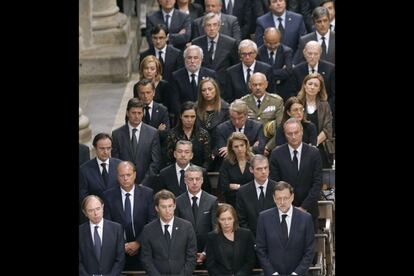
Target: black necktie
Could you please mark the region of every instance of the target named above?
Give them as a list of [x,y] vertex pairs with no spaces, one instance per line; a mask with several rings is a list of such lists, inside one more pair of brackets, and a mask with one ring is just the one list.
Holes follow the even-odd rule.
[[282,19],[283,18],[279,17],[277,19],[279,22],[278,28],[280,31],[283,37],[284,32],[284,28],[282,24]]
[[149,124],[150,124],[150,115],[149,111],[150,107],[147,105],[143,108],[145,109],[144,122],[144,123]]
[[198,209],[197,202],[198,197],[194,196],[192,198],[192,210],[194,218],[195,224],[197,220],[197,213]]
[[281,230],[281,235],[284,246],[285,246],[288,240],[288,229],[286,219],[287,215],[285,214],[282,215]]
[[260,108],[261,104],[261,100],[259,98],[257,101],[257,108]]
[[226,7],[227,14],[232,15],[233,9],[233,7],[232,0],[229,0],[228,2],[227,9]]
[[323,36],[321,37],[322,41],[321,45],[322,51],[322,56],[326,55],[326,48],[325,37]]
[[197,86],[195,78],[195,74],[193,72],[191,75],[191,86],[193,91],[193,95],[196,100],[197,98]]
[[168,232],[169,225],[165,224],[167,225],[164,225],[164,236],[167,242],[168,246],[170,246],[171,238],[169,231]]
[[249,82],[251,69],[249,68],[247,69],[246,82],[247,87]]
[[294,165],[297,171],[298,169],[298,161],[297,154],[297,150],[292,151],[294,152],[293,161]]
[[263,186],[259,186],[259,187],[261,191],[260,190],[259,201],[259,209],[261,212],[264,208],[264,202],[265,198],[263,188]]
[[165,17],[165,21],[167,29],[169,29],[169,20],[170,16],[168,13]]
[[181,192],[185,192],[186,190],[186,186],[184,180],[185,170],[181,169],[183,170],[180,170],[180,181],[179,186],[180,184],[180,190]]
[[209,63],[212,63],[213,62],[214,48],[214,42],[215,44],[214,40],[210,40],[210,47],[208,51],[209,61]]
[[102,176],[104,183],[107,188],[108,185],[108,171],[106,169],[106,163],[101,163],[102,169]]
[[241,132],[242,132],[242,128],[238,128],[238,131]]
[[270,64],[273,65],[274,63],[274,51],[271,51],[270,54],[270,59],[269,57],[270,61]]
[[125,222],[126,223],[125,228],[126,237],[127,241],[131,241],[135,239],[134,238],[132,227],[131,207],[131,203],[129,198],[130,194],[131,193],[126,193],[125,196],[125,204],[124,208]]
[[96,256],[98,260],[99,261],[100,261],[101,251],[101,241],[100,237],[98,233],[98,228],[100,227],[96,225],[94,231],[94,248]]
[[313,66],[311,70],[312,74],[315,73],[315,70]]
[[136,135],[137,129],[135,128],[132,129],[132,134],[131,141],[133,153],[135,155],[137,149],[138,143]]
[[162,67],[164,67],[164,61],[162,57],[163,51],[159,51],[159,60],[160,62]]

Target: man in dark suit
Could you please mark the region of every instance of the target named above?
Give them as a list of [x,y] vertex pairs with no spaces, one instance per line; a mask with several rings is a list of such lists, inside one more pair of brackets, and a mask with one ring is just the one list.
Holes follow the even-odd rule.
[[257,19],[256,26],[256,42],[259,47],[263,44],[263,34],[265,29],[269,27],[275,27],[282,31],[282,38],[281,42],[285,45],[289,46],[295,54],[298,44],[299,38],[307,33],[306,30],[302,15],[297,13],[286,10],[286,1],[274,0],[269,0],[269,7],[270,11]]
[[331,0],[323,0],[320,5],[320,6],[324,7],[328,10],[329,14],[330,24],[329,29],[332,31],[336,32],[336,28],[335,9],[335,1]]
[[139,258],[141,244],[139,243],[138,238],[144,226],[155,218],[155,213],[152,189],[144,186],[135,184],[136,173],[135,166],[129,161],[122,161],[117,167],[117,176],[119,185],[104,192],[105,210],[105,218],[120,223],[123,227],[125,240],[124,249],[125,247],[126,261],[124,270],[135,270],[142,269]]
[[328,96],[328,101],[330,105],[332,111],[334,112],[335,93],[335,65],[329,62],[324,61],[320,59],[322,49],[319,43],[316,41],[310,40],[306,45],[303,51],[306,61],[301,63],[297,65],[292,69],[292,73],[288,81],[288,90],[290,96],[296,96],[300,89],[303,81],[306,75],[316,72],[320,73],[323,77],[325,86]]
[[270,179],[277,181],[285,181],[290,183],[293,187],[295,191],[295,196],[292,204],[301,210],[311,214],[314,222],[315,232],[318,228],[317,222],[319,213],[318,206],[318,201],[320,194],[322,183],[322,163],[320,154],[318,149],[302,142],[303,130],[302,124],[294,118],[289,118],[284,125],[284,133],[288,142],[276,148],[272,151],[270,158]]
[[273,87],[274,91],[270,91],[273,93],[276,93],[281,96],[287,94],[287,87],[288,79],[291,73],[292,68],[292,64],[293,52],[291,48],[287,46],[280,43],[281,38],[281,34],[280,30],[274,27],[270,27],[265,29],[263,40],[264,38],[264,44],[258,48],[258,53],[257,60],[264,62],[268,64],[272,67]]
[[292,206],[292,202],[295,197],[292,186],[288,183],[284,181],[279,181],[274,189],[273,198],[277,206],[260,213],[258,220],[256,240],[256,252],[262,268],[263,268],[265,275],[305,275],[312,263],[315,250],[315,242],[312,218],[308,213],[304,212],[298,208]]
[[[220,33],[224,34],[237,40],[237,45],[241,40],[240,26],[236,17],[232,15],[226,14],[221,13],[222,4],[221,0],[205,0],[205,14],[212,12],[218,14],[221,22]],[[205,34],[203,24],[204,17],[200,17],[195,20],[192,25],[192,34],[191,38],[193,39]]]
[[201,66],[203,58],[203,50],[199,46],[195,45],[191,45],[184,50],[184,55],[185,67],[173,72],[173,81],[172,83],[173,89],[171,97],[172,107],[174,107],[173,113],[178,115],[181,104],[186,101],[197,101],[198,85],[201,80],[206,77],[212,77],[217,81],[217,76],[215,71]]
[[197,242],[195,233],[191,223],[186,220],[174,216],[174,212],[176,207],[176,203],[174,194],[166,190],[161,190],[154,196],[155,207],[160,219],[157,219],[147,224],[144,228],[140,238],[142,246],[142,256],[141,260],[148,275],[176,275],[191,276],[195,267],[196,263]]
[[[252,23],[254,22],[253,18],[252,1],[250,0],[222,0],[222,5],[221,12],[226,14],[236,16],[239,24],[241,33],[241,39],[249,39],[252,28]],[[231,1],[231,10],[229,10],[229,4]]]
[[227,140],[233,132],[241,132],[245,134],[248,139],[254,153],[263,154],[266,141],[264,136],[262,123],[248,118],[248,107],[246,103],[240,99],[236,99],[230,106],[229,110],[230,116],[230,120],[224,122],[217,126],[217,144],[218,152],[221,157],[227,157]]
[[220,22],[220,17],[214,13],[209,13],[204,16],[203,26],[206,34],[192,40],[192,45],[197,45],[202,48],[204,55],[202,65],[215,71],[218,75],[220,87],[224,87],[226,80],[225,72],[227,68],[237,63],[238,59],[237,52],[237,44],[235,39],[223,34],[219,34]]
[[79,143],[79,166],[80,166],[90,160],[90,151],[88,146]]
[[[88,195],[96,195],[102,198],[105,190],[115,187],[118,187],[116,167],[122,161],[116,158],[111,158],[112,139],[108,133],[99,133],[94,138],[92,143],[95,149],[97,157],[87,162],[80,167],[79,174],[79,191],[80,203]],[[80,214],[80,222],[84,222],[84,216]]]
[[205,250],[206,242],[208,233],[213,230],[216,224],[216,212],[218,205],[218,198],[206,192],[201,189],[203,182],[203,170],[200,166],[192,165],[185,171],[185,182],[188,192],[186,192],[177,197],[177,203],[176,216],[191,222],[196,234],[197,240],[197,256],[196,261],[198,265],[202,265],[204,262],[206,257]]
[[153,101],[155,94],[155,86],[153,82],[149,80],[144,78],[134,85],[134,97],[138,97],[140,101],[144,102],[144,116],[143,121],[144,123],[153,127],[158,130],[160,141],[160,145],[163,144],[167,136],[168,130],[170,129],[170,125],[168,109],[162,104]]
[[187,42],[189,42],[191,35],[191,20],[190,15],[182,12],[177,9],[174,9],[175,0],[158,0],[161,7],[161,9],[152,13],[147,15],[146,22],[146,35],[147,41],[149,46],[152,47],[152,42],[150,33],[154,26],[161,24],[165,24],[169,30],[169,34],[168,38],[170,43],[175,47],[181,50],[184,50]]
[[260,212],[275,206],[272,196],[273,196],[273,190],[276,182],[270,179],[269,178],[269,161],[263,154],[255,154],[250,161],[250,171],[254,176],[254,180],[246,184],[241,186],[236,195],[236,208],[240,226],[242,227],[249,228],[256,237],[257,220]]
[[94,195],[89,195],[82,201],[82,210],[89,220],[83,224],[79,226],[79,276],[102,275],[121,275],[125,262],[123,233],[122,226],[118,223],[103,219],[103,215],[104,205],[102,199]]
[[[273,79],[270,65],[260,61],[257,61],[256,58],[258,51],[256,43],[248,39],[244,39],[246,40],[241,41],[238,47],[238,51],[241,62],[234,65],[230,67],[226,70],[226,86],[222,94],[222,98],[229,103],[233,102],[235,99],[239,99],[243,96],[249,93],[248,82],[252,74],[256,72],[260,72],[266,75],[266,77],[270,84],[273,84]],[[267,90],[270,92],[274,92],[274,88],[272,86]]]
[[95,149],[96,154],[96,158],[90,160],[80,167],[80,190],[79,192],[81,201],[88,195],[94,194],[102,198],[104,191],[111,188],[118,186],[116,168],[121,161],[119,159],[110,157],[111,155],[112,143],[112,139],[110,135],[106,133],[99,133],[94,138],[92,143]]
[[142,122],[144,114],[144,103],[136,98],[132,98],[128,101],[126,113],[128,121],[125,125],[120,127],[112,132],[113,145],[112,156],[127,161],[131,161],[136,167],[137,174],[136,181],[137,184],[141,183],[147,186],[151,186],[153,179],[158,172],[161,160],[161,152],[158,132],[155,128]]
[[[192,145],[191,141],[183,140],[177,141],[175,149],[173,154],[176,161],[175,163],[166,167],[161,170],[158,178],[156,190],[153,192],[157,192],[162,189],[166,189],[170,191],[177,197],[187,191],[186,185],[184,181],[184,174],[187,169],[192,165],[190,162],[193,157]],[[209,178],[207,173],[205,169],[203,169],[203,183],[202,188],[206,193],[211,193],[211,186]]]
[[327,9],[323,7],[318,7],[314,9],[312,14],[313,22],[316,30],[314,32],[307,34],[303,36],[299,39],[299,44],[297,52],[296,52],[293,60],[293,64],[297,65],[301,62],[305,61],[303,50],[308,41],[317,41],[321,46],[322,50],[320,59],[335,64],[335,32],[330,30],[330,26],[329,13]]
[[168,37],[169,32],[165,24],[157,24],[150,32],[153,46],[148,49],[140,54],[140,63],[147,55],[154,55],[159,59],[162,66],[162,73],[163,79],[169,82],[173,81],[172,80],[172,72],[176,71],[182,67],[184,63],[182,53],[182,51],[178,49],[171,45],[167,45]]

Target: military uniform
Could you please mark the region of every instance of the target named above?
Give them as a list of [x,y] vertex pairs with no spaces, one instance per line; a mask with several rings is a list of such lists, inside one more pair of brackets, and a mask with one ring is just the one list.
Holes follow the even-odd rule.
[[[265,138],[269,139],[274,136],[275,130],[280,124],[283,116],[284,104],[283,99],[279,95],[271,93],[266,92],[262,101],[258,109],[256,99],[253,93],[243,96],[241,99],[246,102],[249,109],[248,114],[248,118],[262,122]],[[274,121],[274,123],[270,122]]]

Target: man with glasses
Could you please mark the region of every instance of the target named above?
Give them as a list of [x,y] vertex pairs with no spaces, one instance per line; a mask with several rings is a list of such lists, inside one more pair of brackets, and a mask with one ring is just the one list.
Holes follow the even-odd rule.
[[[249,93],[248,83],[250,78],[253,73],[258,72],[265,74],[269,83],[273,83],[273,80],[271,72],[271,67],[270,65],[260,61],[256,61],[256,57],[258,52],[257,45],[252,40],[246,39],[241,41],[238,47],[240,62],[226,69],[227,78],[226,76],[226,89],[224,89],[223,98],[229,103],[233,102],[235,99],[239,99],[243,96]],[[272,87],[268,91],[273,92]]]
[[152,189],[142,185],[136,185],[135,180],[137,172],[133,163],[129,161],[122,161],[117,167],[117,177],[119,185],[104,192],[105,210],[105,218],[119,223],[123,226],[123,230],[125,259],[125,265],[124,270],[138,270],[143,269],[142,265],[140,261],[141,244],[138,239],[144,226],[155,218],[155,213]]
[[290,183],[295,190],[295,196],[292,204],[302,211],[311,213],[314,223],[315,233],[318,228],[318,217],[319,213],[318,206],[318,200],[320,197],[322,182],[322,163],[320,154],[317,148],[302,142],[303,132],[302,124],[295,118],[290,118],[283,125],[287,143],[280,145],[273,150],[270,156],[270,179],[277,181],[285,181]]
[[153,46],[151,46],[145,51],[140,54],[140,63],[147,55],[153,55],[159,59],[162,67],[162,73],[163,79],[169,82],[173,81],[172,80],[172,72],[181,68],[184,64],[182,55],[182,51],[176,48],[170,44],[167,44],[169,31],[165,24],[158,24],[150,31],[151,35]]
[[104,205],[102,199],[94,195],[88,195],[82,202],[82,210],[84,215],[88,217],[88,221],[79,226],[79,276],[100,275],[121,275],[124,265],[125,259],[124,252],[124,247],[123,230],[120,224],[103,218]]
[[[92,143],[95,149],[96,157],[80,166],[79,177],[79,191],[80,203],[88,195],[96,195],[102,198],[104,191],[113,187],[118,187],[116,168],[121,161],[120,159],[110,157],[112,148],[112,139],[110,135],[106,133],[99,133],[94,138]],[[86,218],[81,214],[79,215],[80,223],[84,222]]]
[[312,263],[315,250],[315,242],[312,218],[309,214],[300,210],[299,208],[293,207],[292,203],[296,198],[296,194],[293,193],[293,187],[287,182],[283,181],[279,181],[275,186],[272,192],[273,199],[277,206],[260,213],[258,220],[256,238],[256,251],[260,264],[264,271],[265,275],[307,275],[307,272]]

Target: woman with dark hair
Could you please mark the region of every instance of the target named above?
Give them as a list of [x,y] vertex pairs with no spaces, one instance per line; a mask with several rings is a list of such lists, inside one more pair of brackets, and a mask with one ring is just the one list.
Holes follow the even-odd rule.
[[251,149],[248,138],[242,132],[233,132],[227,142],[227,150],[228,154],[221,165],[219,179],[219,187],[225,198],[225,201],[235,207],[236,193],[240,186],[252,181],[255,178],[249,169],[250,165],[250,160],[253,155]]
[[269,153],[277,146],[281,145],[287,142],[284,132],[283,125],[288,119],[292,117],[297,119],[301,121],[303,128],[303,133],[302,142],[316,146],[317,140],[317,131],[316,127],[312,122],[307,120],[306,115],[304,111],[304,102],[297,97],[294,96],[287,99],[284,106],[284,110],[282,120],[280,126],[276,130],[275,138],[273,139],[273,143],[266,145],[270,148],[265,150],[269,152]]
[[196,106],[194,102],[186,101],[181,105],[180,116],[178,120],[177,126],[170,130],[167,136],[166,142],[167,148],[167,166],[175,161],[173,155],[177,140],[187,140],[192,142],[193,146],[193,158],[190,162],[196,165],[201,166],[207,169],[211,160],[210,136],[206,130],[195,124],[196,120]]
[[217,219],[216,229],[208,234],[208,237],[206,249],[206,265],[209,275],[220,276],[232,275],[243,276],[251,275],[255,262],[254,238],[252,233],[249,229],[239,227],[236,211],[231,205],[223,203],[218,206],[216,213],[216,221]]

